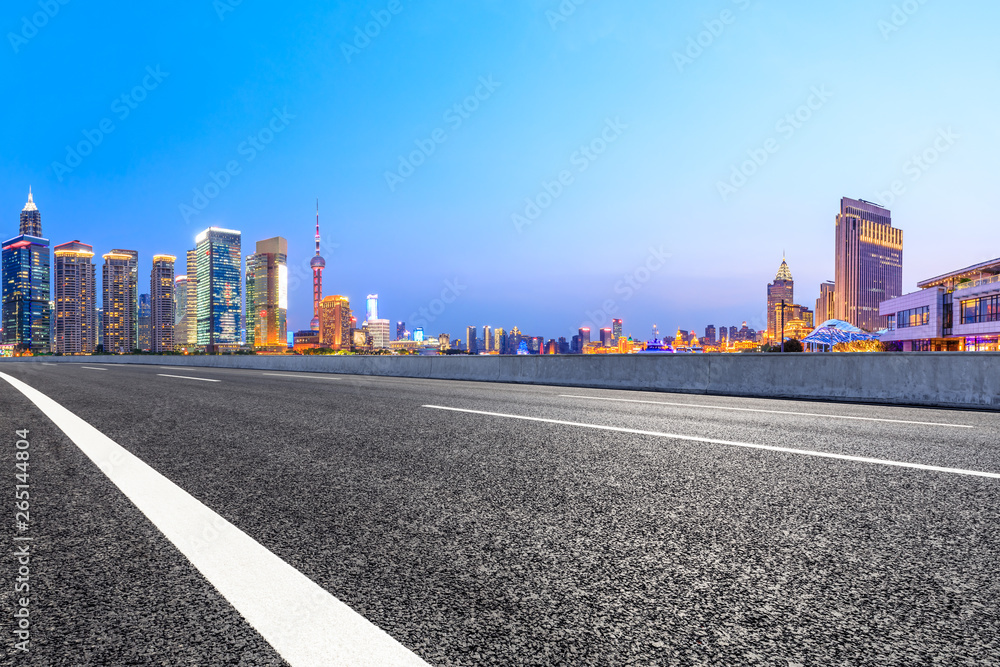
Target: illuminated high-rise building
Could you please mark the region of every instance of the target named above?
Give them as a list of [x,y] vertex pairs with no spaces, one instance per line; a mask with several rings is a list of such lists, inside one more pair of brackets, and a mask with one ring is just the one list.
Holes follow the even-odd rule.
[[614,345],[618,345],[618,340],[622,337],[623,333],[623,319],[613,319],[612,324],[612,332]]
[[176,275],[173,293],[174,328],[173,333],[175,348],[179,350],[187,347],[188,328],[187,307],[188,288],[187,283],[188,279],[186,274]]
[[319,222],[319,207],[317,198],[316,211],[315,250],[315,256],[311,259],[310,263],[313,273],[313,296],[314,314],[311,324],[312,331],[320,331],[320,306],[323,299],[322,292],[322,274],[325,267],[325,260],[320,256],[321,242]]
[[95,351],[96,331],[95,293],[96,283],[96,268],[91,261],[94,255],[92,246],[76,241],[60,244],[54,247],[55,265],[54,276],[56,353],[68,355],[91,354]]
[[325,297],[320,306],[319,342],[321,346],[330,348],[334,350],[350,350],[352,342],[352,315],[348,298],[340,295]]
[[820,285],[820,295],[816,302],[815,314],[817,327],[824,322],[835,318],[835,292],[836,288],[835,283],[831,281],[827,281]]
[[490,352],[494,350],[494,346],[493,329],[488,325],[483,326],[484,336],[483,335],[484,350],[486,352]]
[[186,252],[187,294],[186,306],[187,336],[185,340],[185,347],[190,350],[196,348],[198,344],[198,271],[197,262],[198,254],[197,250],[193,249]]
[[154,255],[150,279],[150,321],[149,328],[150,344],[149,348],[151,352],[159,354],[175,350],[175,324],[176,320],[175,309],[175,268],[176,256],[162,255]]
[[471,326],[467,328],[466,337],[468,354],[473,355],[478,354],[477,341],[477,327]]
[[781,325],[775,315],[776,309],[780,307],[783,302],[787,305],[794,303],[794,280],[784,256],[773,283],[767,285],[767,334],[770,341],[781,341]]
[[399,321],[401,322],[397,322],[396,331],[396,340],[401,341],[406,339],[406,331],[405,322]]
[[502,328],[496,328],[493,333],[493,349],[497,351],[500,354],[505,354],[506,350],[506,331]]
[[247,345],[252,348],[279,352],[287,349],[288,270],[287,263],[287,240],[280,236],[257,242],[256,252],[247,258],[246,282],[246,309]]
[[150,294],[139,294],[139,335],[137,340],[138,348],[143,351],[150,351],[151,322]]
[[20,217],[19,234],[38,238],[42,238],[42,230],[40,213],[33,201],[33,196],[29,185],[29,193],[27,202],[21,212]]
[[35,352],[50,352],[52,345],[52,320],[50,280],[50,248],[48,239],[42,237],[41,218],[29,188],[28,200],[20,215],[19,235],[2,243],[2,342]]
[[717,342],[717,333],[715,325],[708,325],[705,330],[705,334],[703,338],[703,343],[706,345],[715,345]]
[[586,344],[591,342],[591,331],[589,327],[584,327],[579,329],[578,334],[580,336],[581,346],[585,346]]
[[614,341],[613,330],[610,328],[602,328],[600,331],[600,340],[603,347],[610,347],[614,346]]
[[902,293],[903,230],[892,227],[890,210],[868,202],[843,197],[840,212],[836,217],[835,284],[834,303],[836,318],[868,331],[872,332],[888,327],[888,316],[880,316],[880,303],[899,297]]
[[212,227],[199,234],[196,238],[197,264],[197,345],[212,353],[222,350],[233,350],[239,348],[242,315],[241,248],[241,235],[239,231]]
[[133,318],[138,316],[137,309],[134,313],[131,306],[132,280],[132,254],[111,252],[103,255],[104,263],[102,271],[103,303],[102,345],[105,352],[113,354],[129,354],[138,347],[138,326],[134,324]]
[[129,273],[127,299],[131,311],[130,322],[132,327],[131,338],[133,345],[133,349],[137,345],[139,338],[139,328],[140,324],[139,315],[139,289],[138,266],[138,252],[133,250],[121,249],[113,249],[111,252],[118,255],[125,255],[129,257],[128,263]]
[[366,321],[371,321],[379,319],[378,312],[378,294],[368,294],[366,302]]
[[389,320],[383,319],[372,319],[367,322],[369,333],[372,339],[372,345],[373,349],[388,349],[390,341],[390,332],[391,324]]

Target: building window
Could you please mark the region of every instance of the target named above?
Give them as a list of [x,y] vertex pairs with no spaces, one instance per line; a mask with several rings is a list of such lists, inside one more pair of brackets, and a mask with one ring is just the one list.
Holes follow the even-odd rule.
[[991,296],[968,300],[961,302],[961,324],[971,324],[1000,321],[1000,294]]
[[921,326],[929,324],[929,315],[930,309],[928,305],[924,307],[899,312],[896,317],[896,327],[900,329]]
[[933,351],[932,340],[915,340],[911,342],[911,351],[916,352],[928,352]]

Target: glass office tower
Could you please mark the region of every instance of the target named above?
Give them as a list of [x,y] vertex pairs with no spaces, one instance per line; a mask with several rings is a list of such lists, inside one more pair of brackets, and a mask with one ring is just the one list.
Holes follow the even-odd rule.
[[2,244],[2,303],[3,343],[16,345],[20,348],[34,353],[49,352],[51,343],[50,270],[50,242],[42,236],[40,213],[34,203],[29,189],[28,201],[21,213],[19,235]]
[[241,232],[213,227],[196,236],[197,286],[197,345],[210,353],[239,349],[242,322],[241,245]]

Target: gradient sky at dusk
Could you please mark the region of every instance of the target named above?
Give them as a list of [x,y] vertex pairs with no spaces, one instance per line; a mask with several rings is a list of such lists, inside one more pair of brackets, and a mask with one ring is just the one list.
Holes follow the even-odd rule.
[[[114,247],[139,249],[144,292],[152,253],[184,254],[198,231],[214,225],[242,230],[246,255],[255,241],[279,234],[289,239],[291,273],[304,275],[311,254],[315,198],[320,199],[327,263],[324,292],[346,294],[360,313],[367,292],[380,292],[382,317],[410,320],[453,282],[461,293],[426,329],[464,337],[464,326],[489,324],[549,337],[569,336],[609,299],[630,333],[646,337],[653,322],[668,332],[714,324],[763,326],[766,287],[786,252],[800,304],[813,305],[821,281],[833,278],[833,223],[842,195],[882,202],[894,180],[906,187],[891,207],[895,224],[905,230],[904,290],[913,290],[917,280],[1000,255],[998,164],[1000,153],[1000,55],[995,36],[1000,6],[994,2],[844,0],[836,3],[748,0],[689,3],[586,1],[556,24],[560,0],[398,2],[398,12],[366,47],[345,57],[343,45],[391,2],[243,2],[220,14],[227,1],[121,3],[113,7],[70,0],[30,39],[11,39],[39,9],[38,1],[15,0],[3,11],[0,77],[4,93],[0,178],[4,238],[14,236],[30,183],[52,243],[81,239],[102,254]],[[384,175],[439,128],[446,141],[392,192]],[[185,222],[180,207],[232,160],[241,170],[205,209]],[[565,170],[573,180],[534,222],[518,231],[511,218]],[[767,145],[779,149],[725,202],[717,189],[736,166]],[[104,118],[116,128],[69,174],[53,167]],[[252,161],[240,144],[268,125],[276,108],[295,116]],[[117,98],[142,83],[149,67],[169,74],[124,120]],[[310,286],[304,279],[292,290],[288,329],[306,328],[311,315]],[[697,56],[679,68],[675,56],[720,16],[729,21]],[[460,124],[447,112],[491,78],[500,85]],[[592,162],[575,152],[601,136],[609,119],[627,127]],[[831,95],[799,127],[777,126],[815,91]],[[924,169],[907,163],[951,129],[947,150]],[[671,256],[636,289],[622,287],[624,276],[640,277],[652,251]]]

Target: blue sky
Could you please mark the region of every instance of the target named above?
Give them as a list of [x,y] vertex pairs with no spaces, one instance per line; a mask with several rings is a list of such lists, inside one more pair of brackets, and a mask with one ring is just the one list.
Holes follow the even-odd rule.
[[[905,230],[904,289],[911,290],[919,279],[1000,255],[997,176],[1000,50],[994,45],[1000,5],[983,2],[845,0],[839,3],[733,0],[688,3],[532,0],[469,2],[248,2],[128,3],[109,8],[72,0],[9,1],[2,20],[3,133],[0,148],[0,195],[11,237],[30,183],[53,244],[79,238],[103,254],[115,246],[140,250],[145,281],[152,253],[184,254],[197,232],[213,224],[243,231],[245,255],[256,241],[279,234],[289,239],[291,272],[303,274],[311,253],[315,198],[320,199],[327,263],[324,292],[346,294],[360,312],[366,293],[379,292],[383,317],[422,321],[429,332],[463,336],[466,325],[516,326],[531,335],[562,336],[605,315],[624,317],[626,332],[646,337],[653,322],[665,330],[764,322],[764,290],[786,252],[796,283],[797,302],[813,304],[821,281],[833,278],[833,223],[842,195],[889,203],[886,192],[898,181],[891,207],[895,224]],[[312,312],[308,280],[291,290],[290,329],[306,328]],[[114,129],[71,169],[66,147],[89,141],[103,124]],[[231,162],[238,173],[208,201],[195,198]],[[731,174],[755,154],[762,164],[742,183]],[[399,163],[419,148],[426,148],[412,174]],[[246,141],[262,131],[271,141],[257,151]],[[366,26],[375,37],[354,42]],[[194,215],[181,207],[208,204]]]

